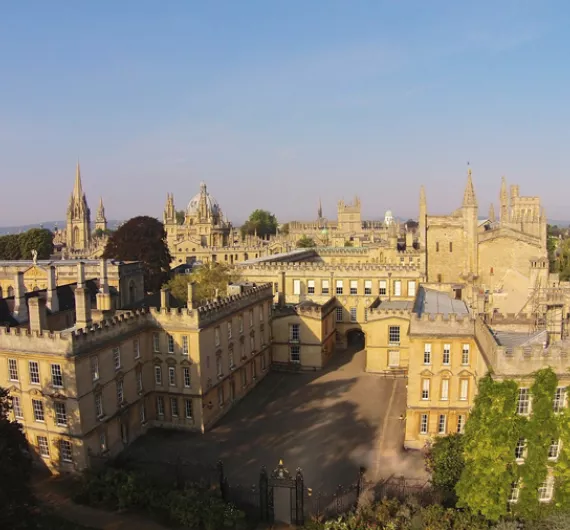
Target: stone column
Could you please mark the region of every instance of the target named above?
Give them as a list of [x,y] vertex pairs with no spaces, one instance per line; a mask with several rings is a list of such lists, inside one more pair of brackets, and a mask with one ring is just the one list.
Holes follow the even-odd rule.
[[39,332],[48,329],[47,324],[46,299],[39,297],[31,297],[28,302],[29,306],[29,323],[31,332]]
[[51,265],[48,272],[47,291],[47,301],[46,305],[52,313],[59,312],[59,302],[57,292],[56,267]]
[[28,321],[28,311],[26,303],[25,294],[24,273],[20,270],[16,275],[15,287],[14,296],[14,310],[13,310],[15,318],[20,322]]

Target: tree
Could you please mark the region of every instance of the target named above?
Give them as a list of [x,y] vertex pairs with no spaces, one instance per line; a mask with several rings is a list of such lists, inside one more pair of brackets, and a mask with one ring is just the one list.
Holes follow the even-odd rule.
[[10,234],[0,237],[0,259],[7,260],[17,260],[22,259],[20,240],[20,234]]
[[181,225],[184,224],[185,218],[185,211],[183,210],[177,210],[175,214],[176,216],[176,220],[177,224]]
[[290,230],[290,226],[289,223],[285,223],[279,226],[279,233],[283,235],[289,235]]
[[113,232],[113,230],[107,229],[103,229],[99,228],[94,231],[94,236],[98,238],[102,238],[102,237],[111,235]]
[[252,235],[256,233],[260,237],[264,238],[268,235],[272,235],[276,234],[278,224],[275,215],[266,210],[256,209],[250,215],[248,219],[241,228],[242,238],[246,235]]
[[297,241],[296,246],[299,248],[309,248],[316,247],[316,243],[315,243],[314,239],[310,238],[305,235],[304,235]]
[[0,481],[0,527],[13,529],[22,528],[30,528],[33,516],[31,512],[34,502],[32,491],[30,485],[30,479],[32,464],[28,448],[28,444],[20,424],[9,419],[9,414],[12,404],[7,390],[0,388],[0,466],[2,477]]
[[33,228],[24,233],[19,236],[20,247],[22,259],[30,259],[32,255],[32,251],[35,250],[38,252],[38,259],[49,259],[53,252],[53,233],[47,229],[39,228]]
[[145,287],[147,291],[154,292],[158,290],[167,278],[170,268],[171,256],[166,241],[166,234],[163,224],[156,219],[146,216],[139,216],[131,219],[122,225],[112,234],[107,242],[103,255],[104,259],[114,259],[126,261],[140,261],[144,264],[145,280]]
[[464,467],[463,448],[463,434],[454,434],[443,437],[438,437],[429,450],[425,457],[426,468],[431,474],[431,481],[436,490],[440,491],[444,499],[444,504],[450,506],[454,506],[456,502],[455,486],[459,480]]
[[412,219],[410,219],[406,221],[405,225],[407,229],[407,230],[414,231],[418,228],[419,224],[418,222]]
[[216,296],[216,291],[220,295],[226,295],[228,284],[236,282],[239,278],[239,273],[225,264],[219,263],[207,263],[195,269],[191,274],[181,274],[177,275],[167,282],[165,286],[169,288],[172,294],[177,300],[187,302],[188,283],[194,282],[194,302],[198,303],[203,302]]

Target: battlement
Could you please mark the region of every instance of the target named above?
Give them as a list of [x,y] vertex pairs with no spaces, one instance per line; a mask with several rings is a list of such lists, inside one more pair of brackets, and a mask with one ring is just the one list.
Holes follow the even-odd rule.
[[7,351],[19,351],[23,350],[30,353],[60,354],[66,355],[72,351],[72,346],[73,342],[71,336],[63,332],[35,331],[31,331],[26,328],[14,327],[0,327],[0,349]]
[[318,262],[299,262],[277,263],[265,262],[254,264],[238,264],[239,267],[248,271],[270,272],[313,271],[331,271],[335,272],[335,276],[340,276],[344,273],[352,271],[365,271],[401,273],[407,273],[416,272],[420,269],[414,264],[378,264],[374,263],[354,264],[334,264]]
[[538,370],[546,367],[550,367],[558,374],[567,378],[570,365],[570,343],[565,341],[552,344],[551,346],[545,348],[544,344],[536,343],[511,348],[500,346],[497,349],[496,363],[494,367],[494,373],[500,376],[521,376],[528,375]]
[[449,313],[445,314],[439,313],[421,313],[423,314],[414,313],[410,321],[410,335],[422,335],[461,336],[475,336],[475,318],[469,314],[463,314]]
[[529,313],[517,313],[519,314],[511,313],[502,314],[500,313],[494,313],[490,319],[490,324],[492,325],[496,323],[513,323],[530,324],[534,322],[534,316]]
[[378,307],[374,308],[370,307],[368,311],[368,320],[374,320],[382,318],[395,317],[406,318],[410,318],[411,310],[391,308],[384,308]]

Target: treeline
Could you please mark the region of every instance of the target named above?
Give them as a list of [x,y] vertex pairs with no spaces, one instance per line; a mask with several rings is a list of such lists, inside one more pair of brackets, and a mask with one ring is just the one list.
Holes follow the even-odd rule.
[[38,254],[38,259],[49,259],[53,252],[53,235],[51,231],[43,228],[34,228],[20,234],[12,234],[0,236],[0,260],[27,260],[32,259],[32,251],[36,250]]

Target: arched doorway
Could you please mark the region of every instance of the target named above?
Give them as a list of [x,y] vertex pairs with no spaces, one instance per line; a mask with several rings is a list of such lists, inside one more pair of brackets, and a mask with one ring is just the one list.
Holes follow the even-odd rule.
[[364,332],[360,329],[355,328],[347,331],[346,335],[347,339],[347,347],[357,351],[361,350],[365,348],[365,336]]

